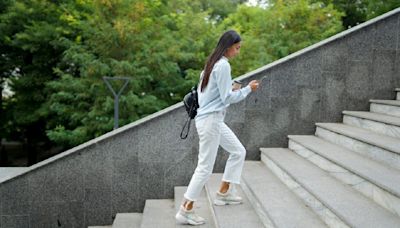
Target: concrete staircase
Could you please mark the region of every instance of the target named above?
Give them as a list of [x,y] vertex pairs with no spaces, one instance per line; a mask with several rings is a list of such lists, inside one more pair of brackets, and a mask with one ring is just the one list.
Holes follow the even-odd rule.
[[[205,187],[195,208],[198,213],[206,218],[207,223],[200,227],[244,227],[248,228],[269,227],[374,227],[400,227],[400,89],[396,89],[396,100],[370,100],[370,112],[343,111],[343,123],[317,123],[315,135],[289,135],[289,148],[261,148],[261,161],[246,161],[243,172],[241,186],[238,186],[238,191],[244,198],[244,203],[240,205],[221,207],[212,205],[222,174],[213,174]],[[175,201],[170,199],[156,200],[147,200],[143,214],[118,214],[113,225],[107,227],[165,227],[184,227],[175,223],[174,215],[178,209],[186,187],[175,187]]]

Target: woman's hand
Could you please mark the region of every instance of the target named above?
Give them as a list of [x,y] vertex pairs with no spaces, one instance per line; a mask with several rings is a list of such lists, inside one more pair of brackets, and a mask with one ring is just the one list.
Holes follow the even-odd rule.
[[251,89],[253,92],[257,90],[259,86],[259,82],[257,80],[253,80],[249,82],[251,83],[247,84],[251,87]]

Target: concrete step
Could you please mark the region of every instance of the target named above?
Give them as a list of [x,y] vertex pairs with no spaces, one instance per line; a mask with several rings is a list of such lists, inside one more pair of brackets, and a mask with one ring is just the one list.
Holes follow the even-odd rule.
[[317,127],[315,135],[335,144],[340,145],[354,151],[364,155],[375,160],[382,162],[395,168],[400,169],[400,139],[369,131],[368,130],[340,123],[316,123]]
[[350,227],[346,224],[328,208],[323,204],[307,190],[279,168],[272,160],[267,157],[264,153],[271,150],[275,151],[288,150],[287,148],[261,148],[261,160],[271,172],[293,192],[298,198],[302,199],[304,204],[309,208],[316,214],[317,214],[322,221],[330,227],[339,228],[348,228]]
[[349,186],[346,185],[341,182],[310,162],[288,149],[262,149],[262,153],[268,163],[275,165],[274,169],[293,181],[302,187],[332,212],[346,225],[350,227],[361,227],[365,228],[386,227],[400,227],[400,218],[381,207],[366,197],[360,194]]
[[[203,189],[198,200],[194,205],[194,209],[196,213],[197,214],[202,217],[206,219],[206,223],[200,227],[204,228],[213,228],[217,227],[215,224],[215,222],[213,214],[205,189]],[[178,186],[180,187],[174,187],[175,201],[175,213],[179,210],[181,203],[182,205],[184,193],[186,192],[187,187]],[[176,223],[176,227],[187,227],[187,225],[177,224]]]
[[[284,228],[289,227],[326,227],[327,225],[320,220],[318,216],[309,208],[305,205],[303,201],[298,197],[267,168],[262,162],[256,161],[246,161],[244,167],[242,177],[242,185],[246,194],[252,202],[253,206],[255,206],[257,213],[262,219],[267,227],[280,227]],[[246,228],[251,226],[242,226]]]
[[400,88],[396,88],[395,90],[396,94],[396,100],[400,100]]
[[236,185],[237,193],[243,197],[243,204],[236,205],[222,206],[215,206],[213,203],[216,197],[216,193],[219,189],[222,177],[222,174],[213,174],[210,178],[206,185],[206,189],[208,198],[213,210],[216,223],[216,227],[221,228],[238,228],[243,227],[260,228],[264,228],[264,226],[260,219],[257,215],[252,205],[249,200],[244,193],[240,185]]
[[174,201],[171,199],[160,199],[156,200],[146,200],[142,218],[141,228],[157,228],[161,227],[166,228],[171,228],[175,227],[176,222],[175,221],[175,210]]
[[370,100],[370,110],[371,112],[382,113],[388,115],[390,115],[400,117],[400,100]]
[[142,220],[142,213],[118,213],[115,218],[113,223],[112,228],[136,228],[140,227]]
[[370,130],[379,133],[398,138],[400,138],[400,118],[398,117],[377,113],[370,112],[356,111],[343,111],[344,116],[343,117],[343,123],[354,126]]
[[289,135],[289,149],[310,161],[336,178],[347,184],[356,190],[373,200],[380,205],[400,217],[400,170],[391,168],[381,163],[365,157],[357,153],[322,139],[315,136],[301,135]]

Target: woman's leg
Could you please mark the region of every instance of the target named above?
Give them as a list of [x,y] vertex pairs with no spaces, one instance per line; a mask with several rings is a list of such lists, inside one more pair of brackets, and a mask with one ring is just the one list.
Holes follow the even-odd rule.
[[[184,195],[185,199],[189,201],[196,201],[200,193],[206,182],[212,173],[213,168],[215,161],[219,145],[220,137],[219,121],[215,121],[215,118],[208,118],[203,121],[196,122],[196,126],[198,131],[199,139],[199,148],[198,163],[194,173],[192,177],[186,192]],[[191,204],[187,204],[185,205],[191,206]]]
[[229,184],[232,183],[236,184],[240,184],[240,180],[245,158],[246,152],[244,147],[231,129],[223,122],[220,126],[220,143],[221,147],[229,153],[229,157],[227,161],[222,181],[220,192],[224,193],[229,188]]
[[246,151],[245,149],[238,139],[228,126],[224,123],[220,125],[220,145],[229,153],[229,157],[227,161],[221,185],[220,189],[217,193],[216,199],[214,200],[214,204],[220,206],[225,205],[238,204],[242,203],[242,197],[236,195],[233,184],[240,184],[240,178],[245,159]]
[[205,223],[205,219],[197,215],[192,210],[194,202],[200,194],[201,191],[205,183],[208,179],[212,172],[219,144],[219,123],[218,119],[216,115],[212,114],[207,118],[203,121],[196,121],[196,127],[198,132],[199,138],[199,148],[198,163],[194,173],[192,177],[184,197],[183,203],[180,209],[176,215],[176,219],[179,223],[195,225],[200,225]]
[[222,193],[226,193],[228,191],[229,187],[229,184],[231,183],[224,181],[222,181],[221,184],[219,192]]

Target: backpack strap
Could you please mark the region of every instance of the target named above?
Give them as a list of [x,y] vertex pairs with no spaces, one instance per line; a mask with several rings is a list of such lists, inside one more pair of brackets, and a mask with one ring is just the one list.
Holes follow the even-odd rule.
[[[186,121],[184,125],[180,134],[180,138],[182,139],[186,139],[188,136],[190,130],[191,122],[192,119],[189,117]],[[186,126],[187,128],[187,129],[186,133],[184,133]]]
[[[190,129],[192,119],[191,116],[189,116],[184,125],[180,134],[181,139],[186,139],[188,136]],[[192,113],[191,112],[194,108],[195,105],[192,105],[190,109],[190,112],[188,113]],[[187,129],[186,133],[184,133],[186,126],[187,128]]]

